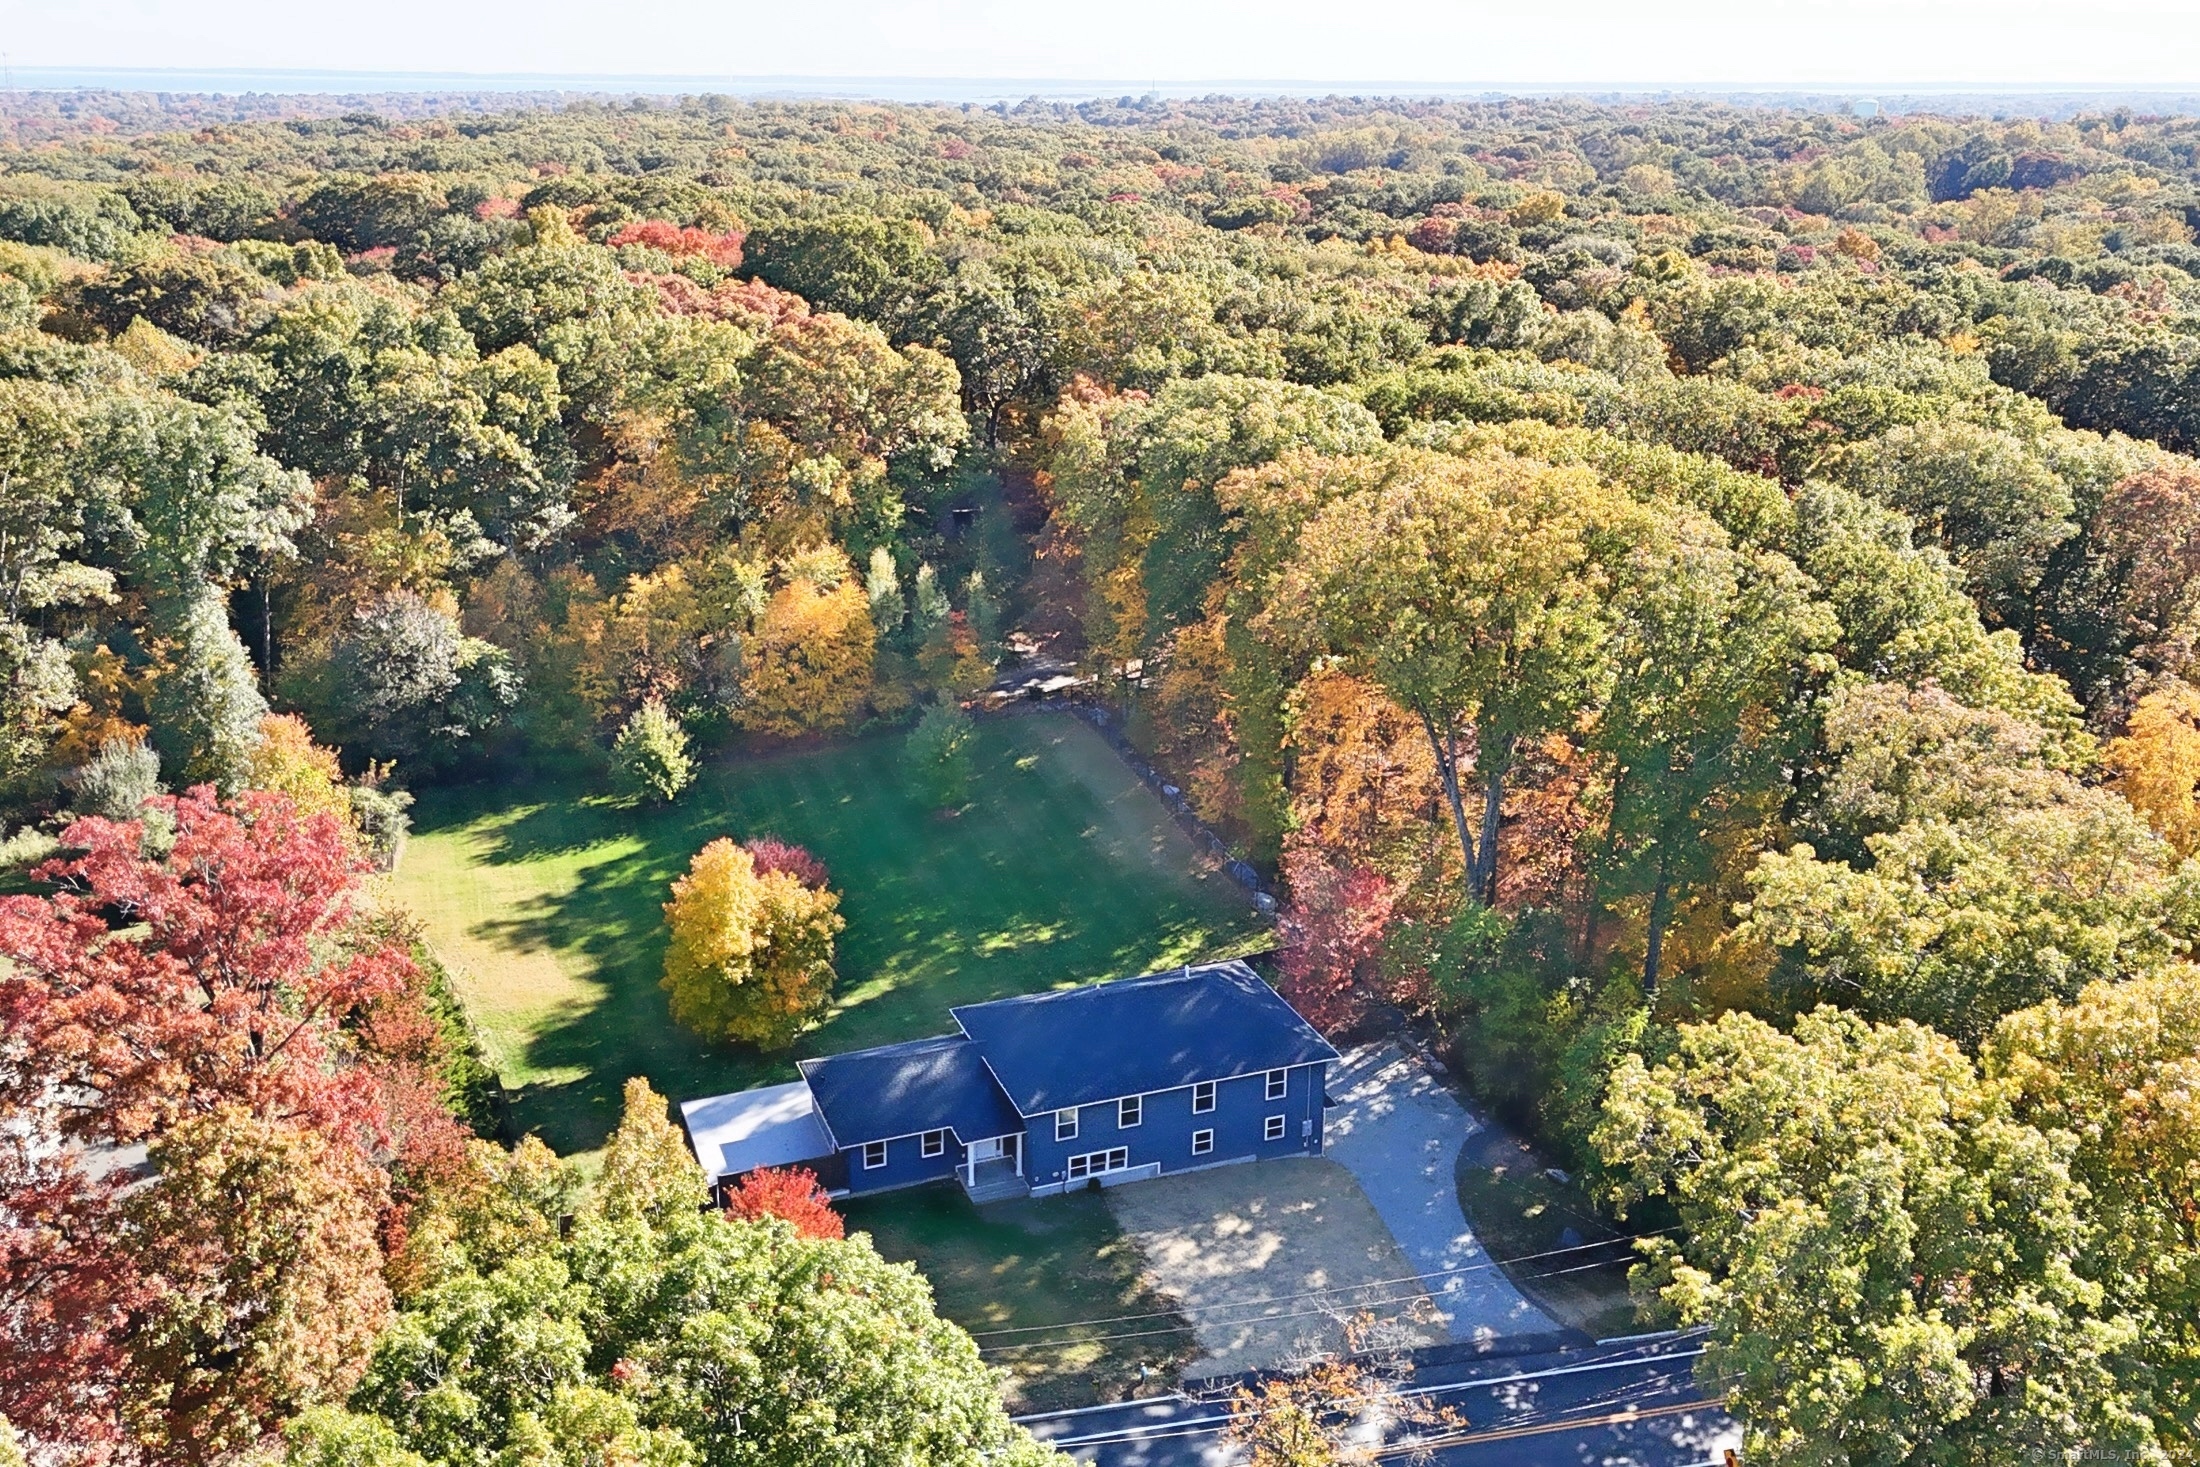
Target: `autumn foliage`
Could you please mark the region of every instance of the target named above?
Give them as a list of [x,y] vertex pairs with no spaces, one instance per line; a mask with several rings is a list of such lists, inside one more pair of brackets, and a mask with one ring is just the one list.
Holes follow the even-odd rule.
[[[834,939],[843,927],[836,892],[808,886],[784,863],[762,872],[752,852],[728,838],[708,843],[692,861],[688,874],[676,881],[664,909],[670,934],[661,986],[668,992],[674,1019],[711,1040],[752,1044],[768,1050],[785,1048],[828,1004],[836,977],[832,965]],[[784,853],[773,852],[774,863],[785,861]]]
[[841,728],[855,719],[868,694],[875,655],[875,633],[863,587],[851,577],[829,590],[795,578],[772,595],[747,646],[748,664],[738,721],[754,731],[790,736],[814,729]]
[[[147,815],[172,843],[161,853],[140,821],[79,820],[62,834],[67,854],[35,872],[50,894],[0,897],[0,1011],[12,1052],[0,1079],[0,1413],[45,1442],[69,1443],[81,1461],[206,1461],[254,1446],[284,1413],[348,1391],[388,1310],[380,1238],[399,1218],[405,1191],[460,1154],[460,1129],[437,1098],[438,1033],[422,1009],[422,982],[398,930],[367,909],[349,830],[334,813],[302,814],[289,796],[252,790],[224,803],[205,788],[147,803]],[[149,1142],[151,1183],[80,1159]]]
[[831,1207],[829,1199],[813,1172],[805,1168],[765,1168],[746,1173],[726,1194],[726,1213],[736,1219],[778,1218],[791,1223],[799,1235],[816,1238],[840,1239],[845,1231],[843,1218]]
[[1387,877],[1363,865],[1344,868],[1329,864],[1316,850],[1301,846],[1287,852],[1284,863],[1290,898],[1279,923],[1282,945],[1278,990],[1308,1021],[1327,1034],[1347,1031],[1364,1018],[1376,994],[1374,985],[1382,940],[1397,901],[1397,889]]
[[750,855],[756,872],[760,877],[776,872],[785,872],[807,889],[822,890],[828,883],[828,873],[824,863],[803,847],[783,841],[775,837],[765,836],[745,842],[744,847]]
[[[31,1059],[0,1076],[0,1105],[12,1113],[46,1115],[69,1137],[130,1145],[178,1118],[233,1102],[349,1137],[364,1149],[382,1139],[373,1081],[363,1069],[341,1063],[353,1046],[342,1024],[377,1000],[403,991],[412,975],[409,957],[396,941],[377,939],[363,927],[359,864],[343,826],[333,814],[301,815],[287,796],[249,791],[225,805],[204,788],[150,804],[175,825],[174,845],[162,859],[147,859],[140,823],[85,818],[64,831],[63,844],[78,853],[39,868],[55,895],[0,898],[0,949],[11,965],[0,985],[0,1017]],[[110,940],[122,928],[140,929],[129,941]]]
[[735,230],[718,233],[692,226],[681,227],[662,220],[644,220],[625,225],[606,242],[612,246],[639,245],[679,258],[700,258],[730,271],[742,263],[745,231]]

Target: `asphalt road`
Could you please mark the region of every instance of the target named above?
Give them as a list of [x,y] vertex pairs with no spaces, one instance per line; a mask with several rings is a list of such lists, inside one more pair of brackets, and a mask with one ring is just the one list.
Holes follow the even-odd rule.
[[[1739,1427],[1692,1375],[1700,1345],[1689,1338],[1667,1339],[1422,1368],[1409,1388],[1450,1408],[1465,1421],[1428,1444],[1429,1460],[1448,1467],[1715,1467],[1740,1439]],[[1023,1419],[1036,1436],[1094,1467],[1222,1467],[1240,1461],[1220,1441],[1227,1411],[1219,1400],[1181,1396]],[[1412,1445],[1400,1439],[1379,1454],[1387,1461],[1409,1461]]]

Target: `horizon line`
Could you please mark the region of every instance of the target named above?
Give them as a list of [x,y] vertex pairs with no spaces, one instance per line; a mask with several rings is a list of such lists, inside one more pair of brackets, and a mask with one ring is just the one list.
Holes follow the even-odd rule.
[[[1300,77],[1091,78],[1024,75],[556,72],[552,71],[472,71],[454,68],[399,70],[313,66],[287,67],[7,64],[11,90],[181,90],[173,85],[123,89],[108,83],[125,79],[161,80],[385,83],[372,91],[425,91],[428,83],[499,90],[678,90],[705,94],[727,88],[788,90],[946,87],[960,89],[1041,89],[1028,94],[1139,95],[1195,90],[1228,94],[1232,88],[1285,95],[1507,95],[1563,93],[1635,93],[1674,96],[1756,94],[2023,97],[2064,96],[2200,97],[2200,83],[2031,81],[2027,82],[1747,81],[1325,79]],[[202,86],[198,90],[227,91],[223,86]]]

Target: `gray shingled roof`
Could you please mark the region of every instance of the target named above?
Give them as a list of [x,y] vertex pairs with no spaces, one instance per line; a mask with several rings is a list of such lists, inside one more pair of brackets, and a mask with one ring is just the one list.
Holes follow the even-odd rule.
[[800,1069],[840,1149],[934,1129],[952,1129],[962,1143],[982,1140],[1023,1130],[1022,1122],[992,1079],[973,1044],[959,1033],[798,1062]]
[[1025,1115],[1283,1067],[1338,1059],[1337,1051],[1243,962],[1230,961],[1072,989],[955,1008],[950,1012],[981,1051],[1009,1099]]

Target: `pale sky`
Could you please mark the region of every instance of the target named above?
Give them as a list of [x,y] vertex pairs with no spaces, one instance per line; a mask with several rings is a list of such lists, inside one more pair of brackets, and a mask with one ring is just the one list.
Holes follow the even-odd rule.
[[1596,85],[1892,87],[2200,87],[2200,0],[1606,0],[1081,0],[598,0],[0,0],[0,49],[11,66],[321,69],[551,75],[1036,78],[1176,82],[1212,80]]

